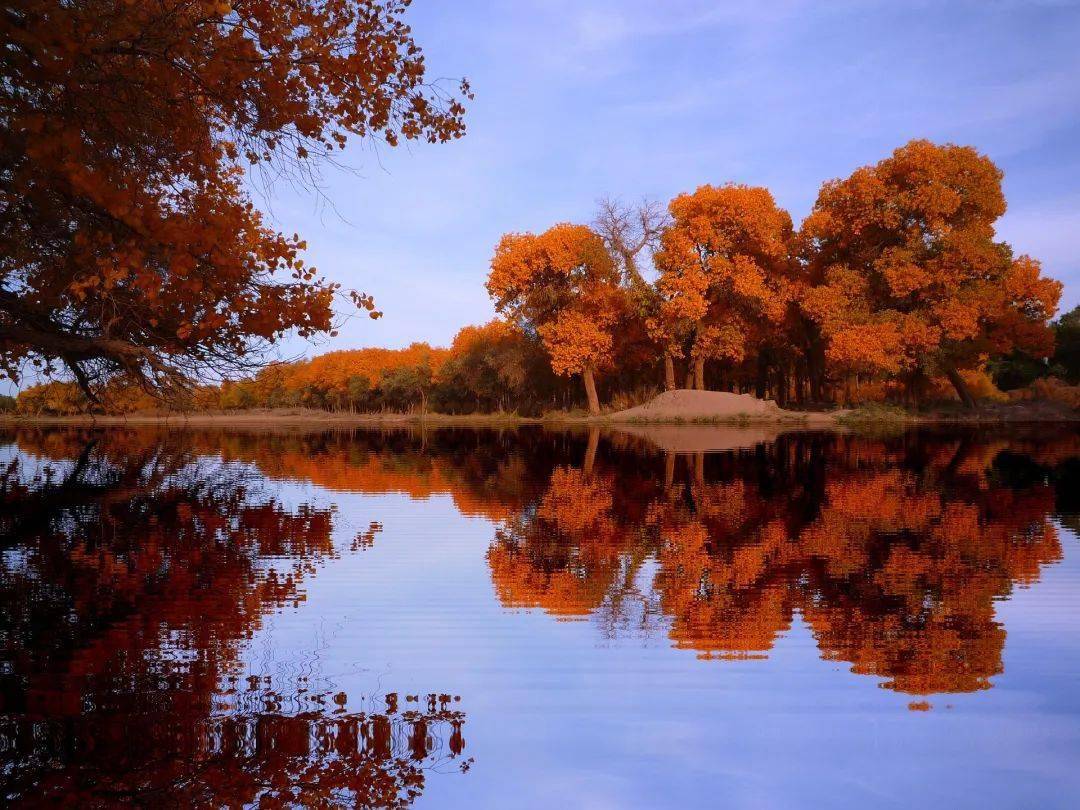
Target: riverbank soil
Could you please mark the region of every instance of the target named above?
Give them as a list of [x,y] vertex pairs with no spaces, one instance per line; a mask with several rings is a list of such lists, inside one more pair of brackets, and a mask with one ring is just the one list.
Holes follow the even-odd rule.
[[795,412],[782,409],[772,400],[758,399],[752,395],[702,390],[678,389],[662,393],[642,405],[605,416],[607,420],[621,422],[693,422],[750,420],[755,421],[804,421],[810,419],[820,422],[833,422],[833,414]]

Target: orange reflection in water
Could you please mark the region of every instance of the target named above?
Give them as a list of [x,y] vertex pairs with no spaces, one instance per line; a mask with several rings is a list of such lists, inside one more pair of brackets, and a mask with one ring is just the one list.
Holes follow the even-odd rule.
[[507,608],[536,608],[559,619],[595,619],[608,633],[663,629],[674,647],[696,651],[703,658],[764,658],[799,614],[809,626],[825,659],[848,662],[852,671],[882,678],[884,687],[914,694],[984,690],[999,671],[1006,630],[995,620],[994,605],[1016,586],[1036,583],[1043,567],[1061,558],[1060,540],[1053,521],[1058,488],[1047,478],[1008,480],[1031,466],[1046,471],[1080,455],[1076,431],[1043,429],[990,439],[974,434],[912,434],[885,440],[821,434],[789,434],[750,449],[713,454],[664,454],[643,447],[640,438],[561,433],[453,431],[317,434],[310,436],[207,436],[207,449],[227,447],[227,457],[249,461],[272,478],[311,480],[332,489],[370,493],[396,492],[418,499],[448,493],[462,513],[487,517],[497,526],[487,557],[497,598]]
[[[994,604],[1017,586],[1035,583],[1043,566],[1061,559],[1061,546],[1053,520],[1055,488],[1046,481],[1017,489],[1002,482],[993,467],[1009,444],[958,440],[909,439],[890,443],[842,437],[787,437],[751,452],[671,457],[646,495],[631,466],[598,462],[592,475],[563,468],[554,471],[538,508],[525,511],[498,532],[489,558],[497,594],[508,607],[541,607],[556,615],[579,615],[607,604],[617,573],[651,558],[659,565],[651,584],[674,646],[697,651],[702,658],[764,658],[800,613],[812,631],[824,658],[851,663],[851,671],[882,677],[884,687],[914,694],[984,690],[1001,670],[1005,630],[994,618]],[[629,513],[619,488],[628,488],[647,500],[645,520],[639,519],[640,501]],[[571,519],[554,522],[544,505],[554,498]],[[1061,443],[1075,455],[1075,436],[1066,436]],[[563,493],[572,480],[573,495]]]
[[242,681],[238,655],[269,612],[297,605],[304,599],[303,582],[338,555],[331,536],[335,513],[302,504],[289,508],[262,490],[261,475],[249,467],[221,463],[183,439],[116,431],[101,435],[24,433],[17,437],[22,454],[0,469],[0,542],[5,552],[0,573],[0,659],[0,741],[5,799],[22,803],[62,801],[77,806],[109,806],[134,800],[173,806],[319,805],[406,806],[423,790],[426,770],[441,762],[462,761],[464,715],[451,695],[386,699],[358,712],[344,693],[322,694],[303,678],[284,685],[253,675]]
[[[425,772],[438,762],[464,766],[464,715],[449,695],[356,707],[342,694],[323,694],[305,684],[242,680],[237,661],[267,613],[301,603],[305,582],[342,553],[358,553],[378,542],[380,514],[347,548],[334,547],[334,511],[282,504],[274,495],[277,481],[309,481],[332,491],[451,497],[460,513],[487,518],[495,528],[486,556],[496,599],[508,609],[541,609],[558,620],[594,621],[607,636],[656,638],[706,659],[764,658],[798,619],[808,626],[823,657],[880,679],[884,687],[917,696],[987,689],[1001,669],[1005,630],[995,618],[994,604],[1062,557],[1056,522],[1076,482],[1077,436],[1045,430],[987,441],[976,434],[913,434],[882,440],[823,434],[789,434],[745,449],[707,455],[663,453],[637,438],[537,431],[309,432],[20,431],[0,437],[21,451],[0,475],[4,667],[0,674],[0,729],[10,797],[75,795],[90,805],[168,790],[184,804],[305,803],[408,804],[423,787]],[[26,467],[33,458],[52,465],[51,473]]]

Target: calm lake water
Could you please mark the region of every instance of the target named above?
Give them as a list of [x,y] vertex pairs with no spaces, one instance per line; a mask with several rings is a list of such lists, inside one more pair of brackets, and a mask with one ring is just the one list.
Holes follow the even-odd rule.
[[158,806],[332,805],[446,807],[1076,807],[1080,777],[1080,435],[1065,427],[996,433],[921,431],[881,439],[829,434],[667,428],[646,435],[518,431],[217,431],[0,429],[0,772],[5,802],[109,806],[133,801]]

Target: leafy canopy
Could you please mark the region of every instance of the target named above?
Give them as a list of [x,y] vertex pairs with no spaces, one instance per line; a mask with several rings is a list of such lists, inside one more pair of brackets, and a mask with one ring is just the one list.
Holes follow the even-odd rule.
[[[250,353],[295,328],[303,337],[331,330],[337,285],[325,280],[302,260],[303,239],[270,229],[250,199],[246,179],[252,165],[266,183],[279,176],[308,185],[318,183],[318,167],[353,136],[395,144],[404,138],[443,142],[463,135],[464,82],[454,96],[425,82],[425,61],[402,17],[409,0],[21,0],[0,14],[0,31],[6,44],[0,65],[0,374],[17,379],[27,358],[47,367],[66,366],[86,391],[120,371],[160,389],[182,379],[243,368]],[[354,292],[353,301],[373,312],[372,299]]]
[[1052,336],[1046,323],[1055,312],[1061,289],[1060,283],[1042,276],[1039,262],[1027,256],[1014,256],[1009,244],[995,240],[994,222],[1006,211],[999,168],[973,148],[912,141],[875,165],[858,169],[847,179],[826,183],[801,231],[813,286],[803,297],[803,308],[828,340],[828,357],[837,367],[893,373],[916,369],[927,371],[974,367],[990,354],[1004,354],[1018,348],[1043,357],[1053,350]]

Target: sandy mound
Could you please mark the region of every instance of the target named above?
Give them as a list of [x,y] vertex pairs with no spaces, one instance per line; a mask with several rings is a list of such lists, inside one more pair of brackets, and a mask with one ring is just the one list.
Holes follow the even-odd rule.
[[679,389],[662,393],[643,405],[611,414],[608,418],[619,421],[679,421],[735,419],[742,417],[753,419],[781,419],[785,417],[796,418],[800,416],[780,409],[773,400],[761,400],[749,394]]

